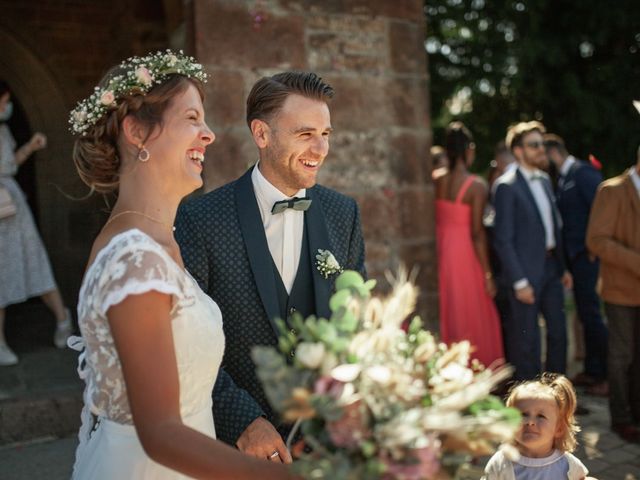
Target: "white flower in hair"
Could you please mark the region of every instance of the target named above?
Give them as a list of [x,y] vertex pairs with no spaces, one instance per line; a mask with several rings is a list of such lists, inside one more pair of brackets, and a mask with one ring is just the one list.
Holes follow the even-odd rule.
[[159,85],[172,75],[180,75],[206,82],[208,77],[201,64],[197,63],[193,57],[187,56],[181,51],[175,53],[170,50],[141,57],[131,57],[120,64],[119,70],[124,73],[113,76],[105,85],[95,87],[92,95],[78,103],[76,107],[70,114],[69,121],[72,133],[82,135],[86,133],[88,129],[94,125],[109,111],[117,107],[121,98],[127,95],[146,95],[155,85]]

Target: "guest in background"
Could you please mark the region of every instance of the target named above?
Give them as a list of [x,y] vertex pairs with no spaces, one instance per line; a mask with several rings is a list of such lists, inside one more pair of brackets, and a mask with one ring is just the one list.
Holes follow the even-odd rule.
[[66,340],[72,330],[72,324],[70,312],[65,306],[55,282],[48,258],[23,192],[13,177],[19,168],[32,154],[46,146],[46,137],[41,133],[35,133],[26,144],[16,149],[16,143],[6,123],[12,113],[11,93],[7,83],[0,79],[0,188],[10,195],[11,202],[15,207],[15,213],[0,219],[0,366],[8,366],[18,363],[18,358],[6,343],[4,332],[6,306],[24,301],[35,296],[40,296],[47,307],[54,313],[57,323],[53,340],[56,347],[63,349],[66,345]]
[[475,147],[471,133],[461,122],[452,122],[446,131],[446,144],[449,168],[439,170],[434,179],[436,191],[436,226],[439,275],[440,315],[440,330],[442,341],[449,342],[468,340],[476,348],[475,355],[486,366],[504,357],[498,313],[492,299],[496,292],[493,276],[489,264],[487,240],[483,223],[483,216],[488,198],[488,187],[482,179],[469,173],[468,169],[475,157]]
[[442,168],[446,168],[448,164],[448,160],[446,152],[443,147],[438,145],[431,146],[430,152],[432,163],[432,172],[438,170]]
[[500,282],[509,292],[509,311],[505,319],[504,332],[507,361],[516,368],[515,380],[529,380],[542,372],[540,332],[537,318],[541,312],[546,322],[547,349],[545,370],[557,373],[564,373],[566,369],[567,340],[563,285],[569,289],[571,285],[571,275],[565,268],[562,242],[560,214],[556,209],[549,176],[540,170],[548,163],[543,143],[544,126],[537,121],[519,123],[509,128],[506,143],[518,161],[518,167],[504,174],[496,181],[494,206],[496,211],[493,243],[502,268]]
[[640,443],[640,430],[638,426],[640,419],[640,149],[638,149],[636,165],[620,175],[603,182],[598,189],[592,207],[587,230],[586,241],[588,250],[600,258],[599,287],[601,297],[604,301],[609,330],[608,359],[609,404],[612,430],[628,442]]
[[590,211],[598,186],[602,180],[602,175],[590,163],[579,160],[569,154],[561,137],[553,134],[546,134],[544,138],[547,154],[559,173],[559,177],[556,192],[557,205],[563,220],[563,241],[565,257],[574,280],[573,291],[578,317],[582,323],[585,349],[584,370],[574,378],[575,385],[588,385],[591,393],[607,395],[608,391],[606,382],[607,372],[607,344],[608,330],[601,315],[600,300],[596,292],[599,264],[587,251],[585,240]]
[[516,167],[516,160],[511,151],[506,146],[505,142],[502,140],[497,143],[495,149],[494,158],[490,163],[488,178],[489,188],[491,189],[496,180],[509,169]]

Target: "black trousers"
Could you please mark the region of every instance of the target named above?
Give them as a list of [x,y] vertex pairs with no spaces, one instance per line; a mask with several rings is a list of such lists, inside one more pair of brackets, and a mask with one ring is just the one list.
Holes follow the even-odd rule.
[[640,423],[640,306],[627,306],[605,303],[605,310],[607,315],[609,330],[608,376],[610,392],[609,403],[612,425]]

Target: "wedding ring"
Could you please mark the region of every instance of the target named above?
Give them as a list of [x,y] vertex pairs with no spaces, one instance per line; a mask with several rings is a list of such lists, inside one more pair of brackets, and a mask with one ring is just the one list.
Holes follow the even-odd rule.
[[277,450],[273,452],[269,457],[271,459],[276,457],[279,456],[279,452]]

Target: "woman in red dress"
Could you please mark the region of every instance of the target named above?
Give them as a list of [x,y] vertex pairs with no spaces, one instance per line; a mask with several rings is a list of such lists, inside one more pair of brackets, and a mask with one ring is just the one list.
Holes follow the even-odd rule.
[[504,358],[504,352],[499,318],[493,299],[496,289],[489,263],[487,239],[482,220],[488,197],[488,188],[484,180],[469,173],[468,168],[475,158],[475,148],[470,131],[460,122],[453,122],[448,126],[446,134],[446,145],[449,167],[434,171],[436,203],[436,226],[439,273],[440,320],[441,339],[447,343],[469,340],[474,348],[473,356],[487,366]]

